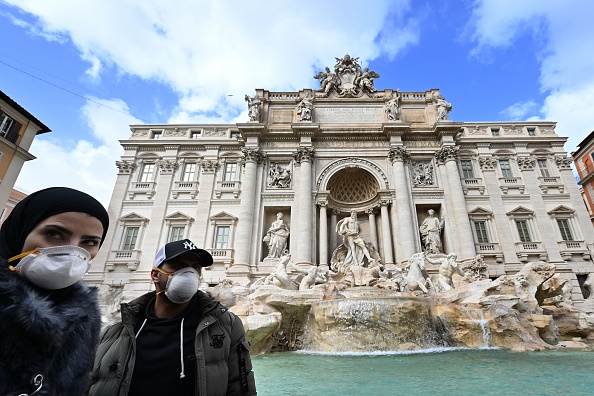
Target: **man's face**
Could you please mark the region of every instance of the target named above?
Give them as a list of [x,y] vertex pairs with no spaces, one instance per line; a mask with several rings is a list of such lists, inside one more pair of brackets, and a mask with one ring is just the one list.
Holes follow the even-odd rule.
[[[195,268],[201,276],[201,268],[199,265],[198,257],[193,253],[187,252],[163,263],[160,267],[163,271],[171,274],[184,268],[191,267]],[[157,287],[157,292],[166,288],[166,287],[169,276],[162,273],[154,269],[151,272],[151,276]]]

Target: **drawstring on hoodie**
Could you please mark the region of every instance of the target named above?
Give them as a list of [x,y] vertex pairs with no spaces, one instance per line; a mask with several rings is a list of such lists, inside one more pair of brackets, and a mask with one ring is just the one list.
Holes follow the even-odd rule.
[[[180,358],[181,366],[180,379],[186,378],[185,377],[185,369],[183,357],[183,326],[185,318],[182,318],[180,328]],[[140,328],[136,334],[134,338],[138,338],[138,336],[147,322],[147,321],[146,317]]]
[[180,379],[186,378],[185,377],[184,369],[183,350],[183,327],[184,319],[186,318],[182,318],[181,322],[180,331],[180,356],[181,366]]

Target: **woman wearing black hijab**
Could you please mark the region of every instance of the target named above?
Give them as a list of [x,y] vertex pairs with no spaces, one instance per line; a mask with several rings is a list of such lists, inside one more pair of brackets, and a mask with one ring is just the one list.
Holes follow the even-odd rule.
[[96,288],[86,286],[80,279],[88,269],[90,260],[96,255],[107,231],[109,220],[105,209],[95,198],[71,188],[53,187],[33,193],[17,204],[0,229],[0,395],[81,395],[86,389],[100,330],[100,315]]

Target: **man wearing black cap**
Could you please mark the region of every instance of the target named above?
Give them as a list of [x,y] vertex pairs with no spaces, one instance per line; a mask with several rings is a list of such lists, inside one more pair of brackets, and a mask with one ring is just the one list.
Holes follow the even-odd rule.
[[207,251],[197,248],[189,239],[167,243],[157,252],[151,274],[156,291],[148,293],[121,307],[122,321],[108,328],[103,332],[94,363],[93,379],[89,394],[93,396],[178,395],[255,395],[256,391],[249,350],[241,320],[222,305],[203,292],[198,290],[201,269],[214,263],[212,257]]

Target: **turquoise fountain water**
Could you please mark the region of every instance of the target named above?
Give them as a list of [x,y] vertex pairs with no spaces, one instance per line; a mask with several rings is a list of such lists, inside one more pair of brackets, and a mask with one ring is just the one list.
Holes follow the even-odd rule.
[[293,352],[254,356],[253,361],[259,396],[305,396],[364,395],[368,396],[405,395],[446,395],[455,396],[478,395],[482,396],[501,395],[521,396],[544,395],[566,395],[577,396],[594,394],[594,353],[562,351],[517,353],[498,349],[451,349],[443,348],[412,352],[338,353]]

